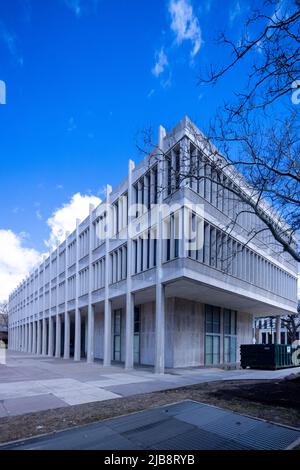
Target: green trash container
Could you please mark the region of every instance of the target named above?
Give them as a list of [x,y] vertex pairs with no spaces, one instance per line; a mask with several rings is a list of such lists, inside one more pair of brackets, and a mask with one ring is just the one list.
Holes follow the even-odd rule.
[[273,370],[288,367],[293,367],[292,356],[293,351],[291,345],[271,344],[254,344],[248,344],[246,345],[241,345],[240,349],[241,355],[241,364],[242,368],[269,369]]

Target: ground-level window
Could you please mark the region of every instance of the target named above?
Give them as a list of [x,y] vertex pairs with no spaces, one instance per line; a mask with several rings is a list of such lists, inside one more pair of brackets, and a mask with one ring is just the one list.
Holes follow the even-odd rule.
[[114,347],[113,354],[113,358],[116,362],[121,360],[121,310],[119,309],[114,311],[114,343],[113,341]]
[[140,331],[141,321],[140,308],[139,306],[135,306],[134,311],[134,363],[139,365],[140,361]]
[[264,331],[262,334],[262,344],[266,344],[266,334]]
[[205,365],[213,365],[220,364],[220,348],[221,326],[221,320],[220,308],[208,305],[206,305],[205,308]]
[[237,333],[237,312],[234,310],[224,309],[223,317],[224,323],[223,322],[224,328],[224,363],[236,363]]

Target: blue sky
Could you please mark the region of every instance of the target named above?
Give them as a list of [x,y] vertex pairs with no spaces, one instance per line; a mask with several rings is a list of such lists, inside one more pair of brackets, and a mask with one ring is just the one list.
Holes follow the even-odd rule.
[[[46,248],[45,241],[52,237],[58,219],[63,219],[61,209],[72,206],[68,214],[68,220],[73,217],[78,203],[83,211],[87,208],[89,197],[103,197],[102,190],[105,184],[115,185],[126,175],[128,158],[137,160],[141,157],[135,145],[141,129],[153,127],[155,140],[159,123],[169,129],[187,113],[203,130],[216,109],[245,80],[245,69],[240,67],[230,74],[215,88],[198,86],[199,71],[212,63],[222,63],[225,52],[213,42],[219,31],[226,29],[235,41],[243,34],[242,22],[250,7],[247,0],[42,0],[0,0],[0,79],[5,81],[7,89],[7,103],[0,106],[0,128],[1,194],[0,229],[4,238],[2,249],[6,254],[6,258],[0,255],[0,283],[14,266],[7,258],[6,244],[18,246],[22,275]],[[27,255],[30,259],[24,266],[23,262]]]

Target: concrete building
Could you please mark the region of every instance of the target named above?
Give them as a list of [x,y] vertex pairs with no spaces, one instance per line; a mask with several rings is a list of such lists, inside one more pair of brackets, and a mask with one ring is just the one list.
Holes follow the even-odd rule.
[[[212,157],[207,154],[200,137],[201,133],[186,116],[168,135],[160,126],[158,146],[136,166],[129,160],[128,175],[114,190],[107,185],[106,199],[96,208],[91,207],[89,215],[83,222],[77,221],[76,229],[16,288],[9,298],[9,349],[68,359],[72,357],[77,361],[84,357],[89,362],[99,358],[106,367],[113,361],[122,362],[128,370],[138,364],[154,366],[156,373],[163,373],[166,367],[208,366],[239,363],[239,344],[253,342],[253,317],[261,315],[279,315],[296,311],[297,291],[297,265],[287,254],[283,254],[270,233],[263,231],[249,242],[249,229],[263,225],[260,219],[246,211],[241,212],[237,222],[231,225],[236,215],[245,205],[239,198],[217,182],[211,165]],[[185,226],[188,219],[202,235],[204,244],[196,249],[187,248]],[[150,208],[156,203],[170,205],[177,204],[177,209],[165,217],[159,210],[149,223]],[[222,174],[223,182],[233,186],[239,184],[240,176],[236,171],[227,167]],[[188,165],[196,165],[196,178],[180,178],[174,168],[186,172]],[[204,220],[193,212],[187,215],[186,204],[202,207]],[[131,211],[131,207],[136,203],[142,204],[144,209]],[[128,233],[133,223],[135,229],[133,236]]]

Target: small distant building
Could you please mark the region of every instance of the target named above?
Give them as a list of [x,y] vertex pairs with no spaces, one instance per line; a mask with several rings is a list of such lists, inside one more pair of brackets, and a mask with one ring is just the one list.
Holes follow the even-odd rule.
[[8,344],[8,326],[5,324],[1,322],[1,316],[0,319],[0,342],[2,341],[6,344]]
[[[277,330],[277,319],[273,317],[261,317],[255,319],[255,338],[257,344],[291,344],[291,341],[288,332],[287,328],[284,322],[280,318],[280,328],[278,327],[280,337],[277,338],[278,331]],[[298,341],[300,338],[300,333],[298,330],[296,338]]]

